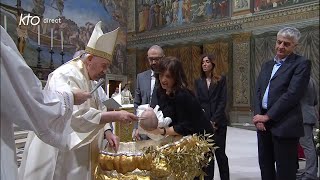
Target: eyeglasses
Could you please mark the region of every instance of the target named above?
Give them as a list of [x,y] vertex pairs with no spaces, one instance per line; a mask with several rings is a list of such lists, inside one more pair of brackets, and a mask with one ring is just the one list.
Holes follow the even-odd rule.
[[156,61],[156,62],[162,59],[164,57],[148,57],[148,60],[152,62],[152,61]]

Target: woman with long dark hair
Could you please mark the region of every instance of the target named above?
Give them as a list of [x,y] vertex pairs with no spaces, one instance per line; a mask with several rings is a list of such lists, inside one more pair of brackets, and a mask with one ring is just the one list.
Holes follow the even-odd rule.
[[[151,106],[159,105],[165,117],[169,117],[173,120],[169,127],[163,128],[159,128],[151,132],[154,134],[169,135],[173,136],[178,135],[185,136],[195,134],[213,134],[213,128],[204,113],[201,106],[195,96],[193,92],[188,89],[188,85],[185,73],[182,66],[181,62],[177,58],[173,57],[166,57],[159,62],[159,73],[157,78],[158,84],[157,90],[155,94],[158,98],[152,98]],[[212,180],[214,171],[214,161],[212,160],[209,165],[204,170],[208,176],[205,177],[205,179]]]
[[228,158],[225,152],[226,143],[227,123],[227,119],[225,111],[226,104],[227,98],[227,87],[226,80],[225,76],[218,75],[215,70],[215,59],[213,55],[203,55],[201,59],[201,77],[195,81],[195,90],[196,96],[205,112],[206,117],[211,123],[215,131],[214,136],[215,143],[218,147],[215,151],[215,156],[219,168],[220,176],[221,180],[230,180]]

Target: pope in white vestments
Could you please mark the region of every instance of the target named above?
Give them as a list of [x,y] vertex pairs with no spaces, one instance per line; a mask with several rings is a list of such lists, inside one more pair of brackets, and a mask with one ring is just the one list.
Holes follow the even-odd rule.
[[39,79],[34,74],[30,67],[25,62],[12,39],[3,28],[4,27],[0,26],[1,32],[1,57],[0,61],[1,69],[1,81],[1,154],[1,180],[18,180],[18,170],[16,156],[16,150],[14,136],[14,124],[26,130],[32,130],[40,138],[45,142],[58,148],[63,147],[67,144],[67,138],[63,136],[62,132],[66,126],[72,114],[72,106],[77,100],[79,104],[83,103],[87,98],[91,97],[89,93],[85,93],[78,96],[77,93],[73,94],[68,88],[63,91],[46,91],[42,90],[42,85]]
[[[97,159],[99,152],[99,147],[102,141],[103,135],[103,130],[111,129],[107,122],[116,121],[120,121],[124,122],[137,120],[137,116],[131,113],[124,111],[117,111],[107,112],[105,107],[100,100],[107,97],[101,97],[102,94],[106,96],[101,87],[91,95],[94,97],[79,106],[74,106],[71,121],[70,128],[66,128],[63,133],[70,137],[65,151],[62,151],[43,142],[36,136],[32,135],[28,136],[28,140],[25,149],[21,166],[19,170],[19,177],[24,180],[89,180],[93,179],[93,171],[97,164]],[[117,35],[118,29],[108,33],[104,34],[101,29],[101,22],[97,23],[86,48],[86,53],[83,57],[79,57],[72,60],[63,65],[50,74],[45,89],[51,90],[56,89],[65,89],[67,86],[72,89],[76,88],[89,91],[93,90],[97,79],[104,77],[107,69],[111,63],[113,50]],[[108,130],[109,134],[108,142],[116,146],[116,149],[120,140]]]

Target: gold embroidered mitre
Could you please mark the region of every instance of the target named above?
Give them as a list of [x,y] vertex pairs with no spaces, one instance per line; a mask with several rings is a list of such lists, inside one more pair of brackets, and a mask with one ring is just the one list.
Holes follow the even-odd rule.
[[112,63],[112,57],[116,41],[118,33],[119,27],[116,29],[110,32],[104,34],[101,28],[101,21],[99,21],[95,26],[89,41],[86,47],[85,51],[90,54],[101,57],[107,60],[111,63]]

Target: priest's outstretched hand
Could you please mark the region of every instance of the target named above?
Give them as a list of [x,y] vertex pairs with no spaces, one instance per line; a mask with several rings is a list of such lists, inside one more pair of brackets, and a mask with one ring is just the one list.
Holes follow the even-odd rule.
[[138,117],[132,113],[126,112],[128,111],[121,110],[119,111],[113,111],[103,112],[101,113],[101,117],[100,124],[105,124],[111,122],[120,122],[131,123],[133,121],[138,121]]

